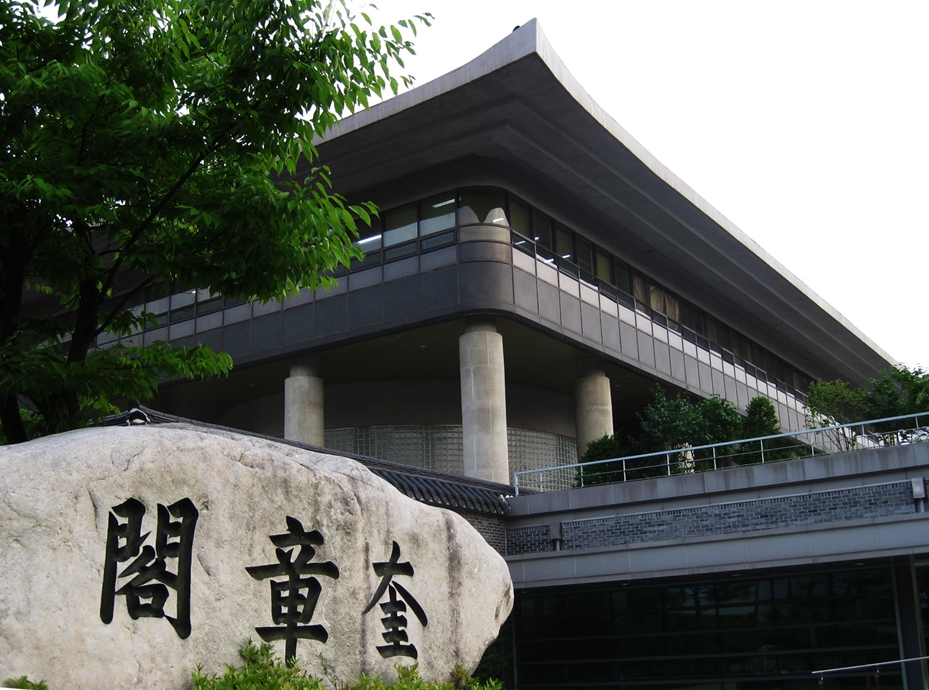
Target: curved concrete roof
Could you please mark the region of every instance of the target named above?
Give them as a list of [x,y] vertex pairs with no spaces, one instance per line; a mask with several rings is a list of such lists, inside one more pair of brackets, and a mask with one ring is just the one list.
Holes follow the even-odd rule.
[[815,377],[845,379],[861,385],[895,361],[654,157],[600,107],[575,80],[547,42],[537,21],[530,21],[465,66],[342,121],[317,144],[321,162],[331,167],[336,190],[348,197],[455,160],[495,160],[546,192],[563,199],[591,220],[587,225],[570,224],[578,231]]

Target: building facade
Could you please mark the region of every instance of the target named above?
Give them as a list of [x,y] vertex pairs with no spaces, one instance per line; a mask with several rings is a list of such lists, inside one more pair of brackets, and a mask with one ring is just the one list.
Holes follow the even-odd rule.
[[651,156],[591,100],[562,65],[533,20],[463,68],[345,120],[317,144],[321,163],[331,167],[334,187],[351,202],[375,201],[382,213],[358,240],[366,258],[336,276],[338,285],[328,291],[303,291],[283,304],[250,304],[216,298],[204,290],[178,288],[172,296],[154,298],[144,307],[159,316],[159,325],[133,337],[184,344],[205,343],[233,355],[237,371],[222,381],[167,385],[153,406],[172,414],[505,483],[519,470],[574,462],[589,441],[629,421],[648,402],[653,385],[699,397],[721,395],[743,410],[752,397],[763,394],[774,402],[784,431],[804,427],[803,394],[814,377],[864,383],[893,361]]
[[[462,474],[486,495],[508,496],[515,471],[574,463],[589,441],[626,423],[649,402],[654,385],[696,397],[722,396],[741,410],[758,394],[773,401],[785,432],[804,428],[804,397],[811,379],[840,379],[862,386],[894,361],[662,165],[593,102],[562,64],[533,20],[464,67],[343,121],[317,144],[321,163],[331,167],[334,188],[351,202],[374,201],[382,213],[358,240],[366,258],[336,275],[336,288],[301,292],[284,303],[249,304],[182,287],[143,306],[160,317],[158,326],[132,336],[145,342],[204,343],[233,355],[237,369],[223,380],[165,384],[152,407],[166,413],[420,468],[390,471],[397,487],[441,506],[422,478],[449,483]],[[507,558],[517,587],[517,602],[508,639],[514,683],[519,688],[813,688],[822,669],[925,655],[922,609],[929,597],[924,496],[929,459],[923,449],[820,458],[568,491],[573,475],[566,471],[562,492],[508,498],[508,509],[471,507],[469,518]],[[872,674],[831,674],[821,687],[926,687],[921,662]]]

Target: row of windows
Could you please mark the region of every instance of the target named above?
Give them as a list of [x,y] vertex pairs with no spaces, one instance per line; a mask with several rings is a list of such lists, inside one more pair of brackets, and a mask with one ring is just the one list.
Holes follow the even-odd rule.
[[[585,681],[597,687],[677,687],[676,682],[697,684],[702,688],[725,688],[732,680],[754,678],[774,683],[771,687],[814,687],[816,670],[896,659],[897,635],[890,568],[873,568],[778,577],[758,577],[699,582],[682,586],[626,585],[622,583],[518,592],[514,620],[516,642],[516,671],[522,687],[572,688]],[[888,688],[900,684],[897,668],[887,667]],[[841,687],[841,679],[833,675],[830,687]]]
[[422,251],[454,242],[454,228],[477,224],[507,227],[513,231],[513,247],[538,258],[622,301],[693,343],[718,353],[729,363],[738,363],[760,378],[781,383],[778,387],[791,393],[808,390],[809,379],[758,344],[631,267],[620,259],[516,196],[500,189],[481,187],[447,192],[385,212],[363,235],[357,243],[368,256],[365,265],[400,258],[416,252]]
[[[598,289],[602,293],[641,313],[658,325],[678,334],[686,342],[720,356],[722,365],[739,366],[750,376],[775,385],[777,389],[799,399],[808,388],[809,378],[754,342],[634,269],[623,261],[517,197],[500,189],[482,187],[462,189],[441,194],[385,212],[364,230],[357,244],[366,254],[364,266],[391,261],[451,244],[456,241],[456,228],[478,224],[505,227],[511,229],[513,246]],[[160,326],[208,314],[241,304],[241,300],[221,299],[204,290],[181,290],[168,296],[153,296],[145,305],[145,310],[156,315]],[[352,268],[361,267],[361,263],[353,262]]]

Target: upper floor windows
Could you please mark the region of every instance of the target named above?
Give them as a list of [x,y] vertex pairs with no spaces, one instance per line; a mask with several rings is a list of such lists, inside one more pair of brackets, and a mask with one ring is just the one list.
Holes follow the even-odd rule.
[[624,261],[515,195],[498,188],[474,187],[451,191],[386,211],[357,243],[366,254],[365,266],[389,261],[454,243],[457,239],[456,228],[477,225],[509,227],[514,248],[553,266],[560,271],[588,284],[693,344],[729,363],[739,363],[754,376],[800,391],[808,386],[808,378],[746,337],[630,266]]

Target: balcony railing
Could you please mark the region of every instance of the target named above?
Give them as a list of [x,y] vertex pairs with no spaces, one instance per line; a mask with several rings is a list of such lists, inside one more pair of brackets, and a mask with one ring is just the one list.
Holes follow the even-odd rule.
[[517,472],[513,477],[517,495],[521,488],[536,492],[558,490],[572,479],[575,488],[716,470],[732,467],[814,457],[857,450],[905,445],[918,442],[929,442],[929,412],[858,422],[769,436],[736,440],[709,445],[681,447],[652,453]]

